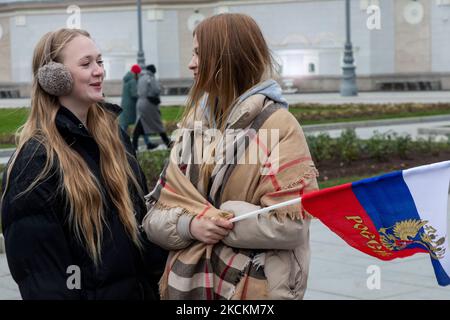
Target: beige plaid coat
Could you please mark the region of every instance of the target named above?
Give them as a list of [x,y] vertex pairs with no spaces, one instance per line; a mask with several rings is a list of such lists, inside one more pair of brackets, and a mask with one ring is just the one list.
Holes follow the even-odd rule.
[[[215,149],[225,151],[235,147],[235,163],[216,164],[207,189],[202,186],[202,179],[199,175],[199,165],[180,161],[179,156],[187,147],[172,148],[170,161],[161,174],[161,178],[154,190],[146,198],[149,211],[143,222],[143,226],[150,240],[170,251],[165,272],[160,282],[161,298],[166,299],[302,299],[306,289],[310,257],[309,238],[310,217],[299,205],[293,205],[256,217],[235,223],[232,232],[217,245],[207,245],[192,239],[180,230],[180,218],[190,216],[194,218],[227,216],[225,209],[231,201],[241,201],[249,204],[251,208],[264,207],[295,198],[317,189],[317,173],[302,130],[298,122],[290,112],[269,100],[263,95],[255,94],[235,106],[229,118],[227,128],[243,129],[244,134],[225,146],[218,142]],[[182,146],[181,135],[177,144]],[[251,157],[253,161],[242,161]],[[191,148],[196,143],[189,143]]]

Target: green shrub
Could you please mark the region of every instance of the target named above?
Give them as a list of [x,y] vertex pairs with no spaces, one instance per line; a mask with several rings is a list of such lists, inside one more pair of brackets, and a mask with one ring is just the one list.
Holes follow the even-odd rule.
[[375,132],[370,139],[364,140],[357,137],[353,128],[342,132],[340,138],[331,138],[328,133],[321,133],[315,136],[311,135],[307,135],[307,140],[312,156],[317,164],[333,161],[344,164],[348,164],[352,162],[367,159],[374,159],[380,162],[388,161],[392,157],[397,157],[401,159],[409,159],[412,154],[420,154],[437,156],[444,151],[450,151],[450,139],[437,141],[433,136],[426,139],[420,138],[415,141],[408,135],[399,135],[395,133],[383,133]]
[[430,136],[426,138],[420,138],[415,141],[414,145],[416,150],[421,153],[425,154],[430,154],[434,156],[438,156],[439,155],[441,151],[450,149],[450,138],[445,141],[437,140],[435,136]]
[[388,133],[382,134],[376,131],[373,136],[364,143],[365,145],[364,149],[365,149],[369,158],[374,159],[380,162],[387,161],[389,157],[395,155],[395,149],[396,141],[392,139],[392,134]]
[[310,151],[311,155],[318,161],[324,161],[331,160],[335,158],[336,150],[336,139],[331,138],[328,133],[321,133],[316,136],[310,135],[306,136],[307,141]]
[[151,152],[147,151],[138,153],[138,160],[142,169],[143,170],[147,180],[147,185],[150,191],[152,190],[159,178],[159,176],[165,164],[165,163],[169,156],[169,150],[160,150]]
[[362,120],[409,117],[414,116],[426,116],[442,114],[450,114],[450,103],[433,103],[425,104],[415,103],[393,104],[349,104],[331,105],[312,103],[301,103],[291,105],[289,110],[297,119],[301,124],[312,123],[317,123]]
[[407,159],[409,158],[409,154],[413,147],[413,142],[410,136],[408,135],[401,135],[403,136],[399,136],[394,140],[395,142],[395,146],[396,152],[401,159]]
[[340,137],[337,140],[338,151],[339,157],[340,162],[343,162],[347,164],[351,162],[360,158],[361,150],[361,140],[357,138],[357,136],[354,129],[347,129],[342,132]]

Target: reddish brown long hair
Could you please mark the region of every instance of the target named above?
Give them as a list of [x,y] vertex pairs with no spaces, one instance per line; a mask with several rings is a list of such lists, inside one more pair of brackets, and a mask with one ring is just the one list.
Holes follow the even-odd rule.
[[273,75],[273,60],[266,42],[258,25],[251,17],[243,14],[219,14],[206,19],[199,24],[193,32],[199,44],[198,53],[198,77],[190,91],[188,101],[188,112],[195,108],[199,107],[200,101],[204,95],[208,95],[207,103],[218,128],[223,130],[226,118],[234,102],[239,96],[262,80]]

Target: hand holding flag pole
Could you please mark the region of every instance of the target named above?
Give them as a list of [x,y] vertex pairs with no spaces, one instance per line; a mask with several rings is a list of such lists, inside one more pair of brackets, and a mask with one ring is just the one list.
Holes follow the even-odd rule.
[[301,197],[294,199],[283,202],[267,207],[262,208],[254,211],[249,212],[240,216],[230,219],[230,222],[235,222],[249,218],[263,213],[266,213],[272,210],[282,207],[298,203],[302,202],[301,201]]

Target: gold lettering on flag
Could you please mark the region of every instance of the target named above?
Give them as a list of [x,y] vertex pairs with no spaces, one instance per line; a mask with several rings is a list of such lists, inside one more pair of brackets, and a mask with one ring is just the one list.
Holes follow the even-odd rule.
[[375,253],[381,256],[388,256],[393,254],[386,250],[385,250],[383,245],[379,243],[376,239],[376,235],[369,231],[368,229],[369,229],[363,222],[362,218],[359,216],[345,216],[346,219],[355,222],[353,226],[353,228],[359,231],[361,236],[369,240],[369,241],[366,242],[366,246],[372,250]]
[[377,236],[371,232],[360,216],[345,216],[346,219],[354,222],[353,228],[359,231],[360,235],[368,240],[365,245],[378,255],[385,256],[393,255],[390,251],[398,251],[404,249],[410,245],[414,244],[418,244],[425,249],[429,251],[430,255],[435,259],[441,259],[445,253],[444,242],[445,244],[445,237],[438,237],[436,234],[437,230],[431,226],[427,225],[428,221],[417,219],[412,219],[396,222],[394,226],[385,228],[381,228],[378,230],[380,237],[380,241],[377,240]]

